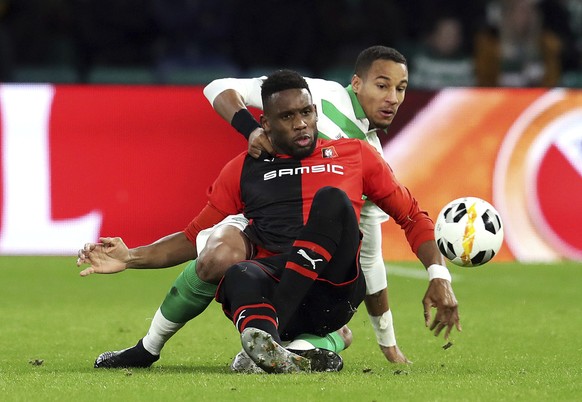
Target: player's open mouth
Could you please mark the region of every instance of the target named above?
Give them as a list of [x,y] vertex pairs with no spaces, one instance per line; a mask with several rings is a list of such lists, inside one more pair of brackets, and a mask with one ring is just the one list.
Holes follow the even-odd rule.
[[395,112],[391,110],[380,110],[380,114],[385,118],[393,118],[395,114]]
[[312,137],[310,135],[306,134],[304,135],[302,135],[296,138],[294,142],[298,145],[302,147],[305,147],[310,145],[312,141]]

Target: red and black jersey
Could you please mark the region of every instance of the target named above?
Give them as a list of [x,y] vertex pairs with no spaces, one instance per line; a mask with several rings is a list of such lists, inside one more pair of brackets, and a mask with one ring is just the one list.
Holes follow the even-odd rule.
[[[236,157],[227,164],[208,191],[209,205],[226,216],[242,212],[251,222],[245,231],[255,244],[271,252],[278,253],[288,251],[307,219],[315,193],[323,186],[332,186],[343,190],[351,201],[358,217],[364,203],[363,194],[391,216],[405,231],[408,240],[414,252],[422,242],[433,238],[433,223],[424,211],[420,210],[416,201],[405,187],[396,180],[391,169],[374,148],[362,141],[351,139],[342,139],[331,141],[318,140],[316,148],[312,155],[303,159],[295,159],[285,155],[255,159],[244,153]],[[185,231],[192,240],[192,227],[198,223],[195,218]]]

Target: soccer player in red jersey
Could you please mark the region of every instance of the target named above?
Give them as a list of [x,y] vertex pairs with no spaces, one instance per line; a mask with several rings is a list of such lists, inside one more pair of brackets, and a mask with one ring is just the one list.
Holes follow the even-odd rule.
[[388,165],[371,146],[361,141],[346,139],[328,142],[317,142],[316,113],[306,81],[297,72],[281,71],[266,79],[263,89],[265,112],[260,121],[277,153],[274,158],[254,159],[244,153],[227,164],[209,191],[209,203],[182,233],[171,235],[151,245],[129,250],[119,238],[103,238],[101,244],[87,244],[79,253],[80,263],[87,262],[92,264],[85,272],[115,272],[130,267],[157,267],[185,261],[196,256],[195,240],[198,232],[228,215],[243,212],[252,223],[245,229],[246,242],[253,250],[253,259],[229,268],[216,296],[242,334],[243,347],[257,365],[269,372],[289,372],[309,368],[309,363],[280,346],[280,342],[302,332],[321,334],[338,329],[347,322],[363,298],[365,289],[358,261],[359,241],[358,220],[365,195],[394,219],[403,229],[413,251],[429,272],[430,282],[424,298],[425,322],[429,323],[431,306],[438,309],[431,327],[437,336],[444,328],[446,338],[454,325],[460,330],[457,304],[443,259],[434,242],[433,223],[406,188],[397,181]]

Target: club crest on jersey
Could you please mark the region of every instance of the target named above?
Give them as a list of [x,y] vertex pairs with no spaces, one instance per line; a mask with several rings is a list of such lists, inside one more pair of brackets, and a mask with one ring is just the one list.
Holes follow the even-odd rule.
[[334,158],[338,156],[338,155],[334,147],[332,146],[330,147],[322,148],[322,157],[325,158]]

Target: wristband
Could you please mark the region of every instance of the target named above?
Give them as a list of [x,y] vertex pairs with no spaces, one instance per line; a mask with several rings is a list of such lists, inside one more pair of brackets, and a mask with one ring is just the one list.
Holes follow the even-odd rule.
[[260,125],[255,119],[251,113],[245,107],[235,113],[231,121],[231,125],[248,140],[252,132],[256,129],[260,127]]
[[427,269],[427,270],[429,277],[429,281],[436,278],[443,279],[448,280],[446,281],[452,282],[452,278],[450,273],[449,271],[445,266],[436,264],[431,264]]
[[386,347],[396,346],[396,340],[393,325],[393,320],[391,310],[388,310],[380,316],[375,316],[369,315],[370,320],[374,329],[378,345]]

